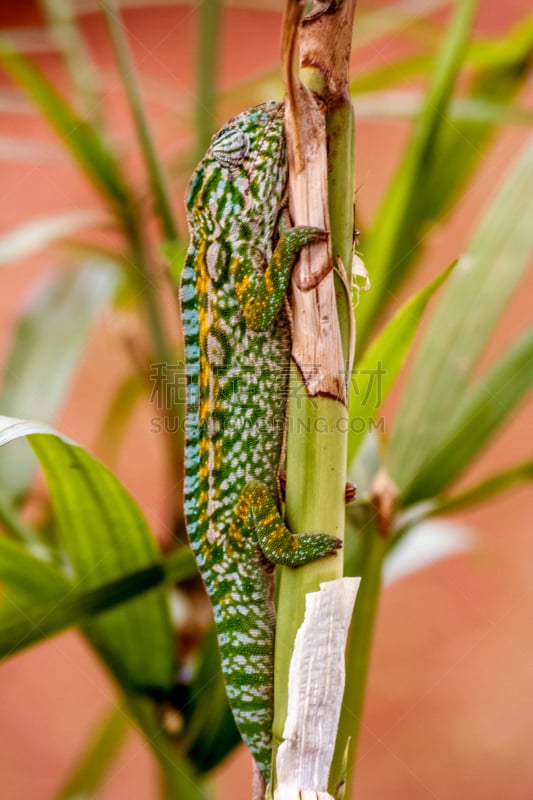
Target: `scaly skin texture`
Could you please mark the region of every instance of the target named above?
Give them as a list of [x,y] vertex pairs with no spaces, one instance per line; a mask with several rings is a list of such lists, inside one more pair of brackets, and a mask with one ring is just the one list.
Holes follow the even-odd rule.
[[274,563],[296,566],[328,554],[340,546],[339,540],[323,534],[292,536],[279,516],[278,474],[282,457],[290,355],[290,330],[286,294],[293,262],[300,248],[324,234],[312,228],[291,228],[278,237],[280,211],[287,178],[282,105],[271,103],[249,110],[232,119],[215,137],[190,181],[187,200],[190,243],[181,283],[181,300],[186,350],[188,384],[185,507],[188,535],[213,606],[228,697],[237,725],[267,781],[270,773],[274,629],[275,621],[266,570]]

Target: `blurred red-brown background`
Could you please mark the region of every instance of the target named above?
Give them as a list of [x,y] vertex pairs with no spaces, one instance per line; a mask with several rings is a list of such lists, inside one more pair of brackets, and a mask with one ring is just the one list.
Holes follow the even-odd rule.
[[[533,720],[532,561],[531,488],[517,488],[462,519],[478,533],[478,545],[471,553],[447,561],[397,583],[384,593],[379,615],[355,789],[359,798],[525,800],[533,797],[533,758],[530,745]],[[6,800],[51,799],[91,730],[115,698],[115,690],[81,638],[72,631],[3,663],[0,669],[0,796]],[[194,94],[196,4],[157,5],[126,9],[124,17],[161,155],[170,157],[187,135],[182,122]],[[42,214],[94,205],[94,196],[37,114],[26,111],[1,114],[2,136],[40,139],[48,150],[32,162],[21,157],[0,160],[1,231]],[[92,338],[56,426],[91,449],[113,388],[128,369],[110,320],[105,316]],[[527,137],[527,130],[516,127],[498,134],[469,191],[461,197],[445,228],[430,236],[427,256],[410,283],[398,296],[399,301],[453,259],[461,250],[482,207]],[[118,472],[162,539],[168,538],[168,500],[173,488],[166,484],[162,450],[149,427],[150,410],[146,405],[133,416]],[[223,17],[219,85],[223,89],[277,62],[280,15],[275,11],[226,10]],[[358,206],[363,219],[370,219],[400,153],[406,130],[404,123],[376,120],[357,124]],[[103,87],[112,129],[136,171],[141,167],[131,152],[131,125],[102,20],[96,11],[82,16],[82,28],[104,77]],[[131,734],[99,798],[157,798],[157,769],[140,736]],[[60,265],[57,255],[45,254],[4,268],[0,296],[1,358],[8,352],[8,335],[35,277]],[[531,455],[531,410],[523,407],[467,476],[469,480]],[[487,354],[489,359],[524,329],[531,315],[532,273],[517,290]],[[505,4],[482,0],[476,26],[483,34],[499,34],[524,17],[529,8],[528,0],[509,0]],[[242,749],[217,774],[220,798],[248,798],[249,758]],[[34,3],[24,1],[0,5],[1,28],[30,28],[43,22]],[[354,58],[354,67],[387,62],[403,45],[398,39],[382,39],[361,49]],[[67,86],[56,55],[37,51],[34,56],[59,86]],[[183,223],[182,190],[173,199]],[[392,417],[395,397],[387,405],[385,419]]]

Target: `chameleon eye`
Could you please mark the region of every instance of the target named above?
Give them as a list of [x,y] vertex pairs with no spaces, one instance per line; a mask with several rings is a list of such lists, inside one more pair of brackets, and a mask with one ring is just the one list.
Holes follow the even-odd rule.
[[229,168],[238,166],[243,162],[248,152],[249,146],[249,141],[247,135],[237,128],[228,128],[220,133],[211,146],[211,152],[220,165]]

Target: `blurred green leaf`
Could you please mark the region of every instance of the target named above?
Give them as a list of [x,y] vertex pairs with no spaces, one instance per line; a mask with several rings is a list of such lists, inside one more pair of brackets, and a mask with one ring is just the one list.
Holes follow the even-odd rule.
[[[60,436],[45,425],[3,417],[0,421],[0,444],[27,436],[45,472],[64,547],[74,570],[76,592],[86,592],[85,600],[92,598],[91,591],[110,581],[146,567],[148,574],[146,580],[155,582],[154,573],[162,572],[162,566],[153,566],[159,559],[158,549],[145,520],[136,504],[119,482],[98,462],[79,446]],[[98,620],[87,624],[86,629],[113,671],[125,685],[139,690],[156,687],[167,691],[174,683],[174,643],[167,598],[163,590],[156,590],[148,596],[110,612]],[[61,622],[64,618],[65,603],[41,623],[41,628],[57,614]],[[84,597],[73,596],[71,603],[83,603]],[[138,581],[138,575],[129,580]]]
[[[13,604],[12,610],[6,605],[0,621],[0,658],[9,656],[56,634],[73,625],[84,624],[94,644],[102,646],[102,653],[118,677],[124,678],[126,684],[131,686],[133,675],[126,675],[125,670],[131,667],[131,663],[124,666],[120,663],[117,653],[111,652],[120,642],[120,638],[113,639],[110,647],[104,640],[110,629],[108,623],[111,615],[99,621],[91,621],[91,617],[108,611],[116,606],[126,602],[133,596],[140,595],[160,585],[165,577],[162,564],[154,564],[146,568],[124,576],[92,590],[82,591],[67,582],[64,589],[59,590],[54,598],[53,593],[55,584],[50,583],[49,590],[52,599],[40,599],[39,603]],[[26,588],[31,587],[45,591],[44,573],[33,564],[29,564],[34,574],[25,584]],[[138,669],[136,690],[152,689],[152,684],[143,685],[141,681],[149,682],[151,669],[147,663],[146,676]],[[131,607],[115,611],[114,630],[118,630],[117,613],[122,615],[122,621],[135,622],[132,616],[129,620],[123,616],[129,613]],[[135,641],[130,639],[129,647],[122,654],[123,659],[133,662],[127,650],[132,650]],[[145,635],[144,624],[137,632],[138,637]],[[142,647],[143,641],[137,639],[137,647]],[[142,602],[150,602],[150,598],[142,598]],[[14,569],[8,576],[14,579]],[[17,587],[21,580],[17,575]],[[151,653],[147,662],[153,658]],[[151,643],[144,640],[144,645]]]
[[156,561],[145,568],[104,583],[96,589],[88,591],[80,591],[67,578],[52,567],[31,555],[19,545],[0,536],[0,580],[5,581],[13,595],[7,595],[0,613],[0,658],[35,644],[70,627],[84,625],[89,618],[122,604],[167,582],[178,582],[197,575],[196,565],[190,549],[184,548],[163,561]]
[[0,488],[0,525],[5,531],[9,535],[23,542],[27,545],[28,549],[37,548],[37,552],[43,552],[44,546],[35,530],[22,519],[9,493]]
[[386,89],[414,76],[427,74],[431,66],[433,55],[429,53],[418,53],[410,54],[404,57],[399,57],[391,61],[355,76],[350,80],[350,92],[355,99],[357,114],[359,114],[359,102],[364,102],[366,93],[371,93]]
[[350,464],[362,441],[369,431],[371,421],[381,406],[402,367],[428,301],[449,276],[457,262],[453,262],[450,266],[402,306],[357,363],[352,375],[350,386],[350,425],[348,437],[348,464]]
[[450,0],[399,0],[384,6],[379,6],[368,9],[365,13],[359,14],[354,32],[355,44],[358,48],[381,37],[398,33],[406,34],[410,26],[417,26],[420,22],[420,15],[428,15],[439,9],[450,5]]
[[76,93],[77,104],[85,117],[97,126],[102,126],[101,113],[102,97],[98,72],[94,62],[91,57],[88,47],[77,20],[77,10],[70,0],[40,0],[40,5],[47,19],[47,34],[51,36],[61,55],[63,63],[67,69]]
[[69,580],[54,567],[31,554],[23,545],[4,536],[0,536],[0,580],[8,585],[18,596],[25,595],[33,600],[34,604],[39,606],[43,603],[50,602],[54,605],[73,589]]
[[[481,98],[458,98],[450,102],[448,118],[449,123],[482,123],[490,126],[508,124],[533,126],[533,110],[523,107],[496,102]],[[417,116],[424,102],[424,96],[420,92],[412,91],[398,91],[388,92],[384,91],[377,93],[368,93],[364,95],[355,96],[353,100],[356,105],[359,119],[364,118],[388,117],[406,119]]]
[[[118,282],[118,272],[113,265],[103,262],[87,262],[78,268],[44,277],[39,287],[33,286],[31,299],[15,327],[13,344],[8,356],[0,398],[0,408],[3,414],[50,421],[54,418],[77,366],[89,332],[96,318],[112,297]],[[0,451],[0,482],[6,499],[20,497],[26,490],[33,474],[35,462],[27,448],[16,445],[8,452]]]
[[[530,123],[531,115],[519,109],[517,115],[509,102],[528,78],[533,57],[533,16],[519,25],[503,38],[494,42],[490,58],[484,58],[475,74],[466,98],[459,99],[451,104],[449,117],[444,123],[437,152],[424,178],[421,190],[415,199],[418,205],[419,227],[431,220],[441,218],[481,160],[498,121],[502,122],[505,114],[500,112],[500,120],[496,117],[487,119],[487,112],[494,111],[499,107],[508,106],[510,115],[515,117],[513,123]],[[408,233],[400,243],[405,253],[414,247],[416,252],[416,230],[412,235]],[[459,120],[454,112],[463,109],[467,103],[470,114],[470,118]]]
[[186,242],[182,240],[178,241],[171,241],[167,240],[162,243],[160,248],[161,254],[165,259],[169,267],[170,277],[174,286],[179,287],[180,279],[184,264],[188,246]]
[[33,254],[63,238],[84,229],[110,221],[110,217],[101,210],[95,209],[78,209],[60,214],[31,220],[0,236],[0,265],[9,263]]
[[490,499],[521,483],[533,480],[533,461],[526,461],[495,473],[476,484],[457,494],[442,494],[436,497],[424,500],[400,511],[396,517],[393,536],[390,540],[390,549],[395,548],[400,540],[415,526],[419,524],[429,517],[437,515],[452,514]]
[[[498,74],[504,71],[521,72],[520,63],[526,61],[531,54],[533,27],[533,17],[529,16],[522,20],[510,31],[496,37],[482,38],[478,35],[470,40],[464,63],[476,71],[475,85],[486,73]],[[350,82],[350,93],[359,95],[359,100],[363,99],[365,93],[388,89],[413,77],[427,74],[431,67],[434,56],[431,51],[427,50],[422,52],[410,53],[404,56],[399,55],[393,59],[376,67],[371,65],[369,69],[353,76]],[[359,25],[364,20],[365,16],[359,16]],[[427,47],[427,38],[423,42]]]
[[436,59],[425,96],[425,103],[416,121],[406,150],[366,239],[365,250],[365,260],[372,282],[372,290],[363,297],[357,311],[358,338],[361,343],[366,342],[372,325],[378,312],[382,310],[384,299],[398,281],[406,266],[404,242],[407,232],[413,228],[415,200],[425,179],[425,174],[434,156],[440,131],[446,116],[453,87],[467,48],[472,23],[478,0],[463,0],[456,5],[456,10]]
[[533,144],[520,154],[477,229],[466,256],[462,258],[434,313],[418,352],[396,415],[388,452],[388,467],[393,478],[402,489],[411,485],[423,464],[446,442],[452,417],[468,389],[474,367],[500,315],[526,267],[533,248],[533,230],[524,198],[533,195]]
[[186,720],[184,738],[189,756],[198,769],[203,772],[207,772],[220,762],[241,740],[227,699],[215,627],[212,625],[205,639],[199,658],[199,669],[190,687],[190,698],[183,711]]
[[132,374],[127,376],[119,385],[108,407],[95,444],[94,448],[101,460],[109,466],[114,466],[118,458],[120,447],[128,425],[135,410],[146,389],[146,385],[138,374]]
[[475,485],[458,494],[450,496],[443,496],[436,498],[431,513],[449,513],[469,507],[485,501],[523,482],[533,481],[533,461],[526,461],[519,464],[503,470],[494,474]]
[[119,166],[109,146],[95,128],[79,116],[58,92],[41,70],[4,38],[0,40],[0,63],[17,84],[25,90],[63,141],[81,168],[96,187],[120,206],[126,208],[130,205],[129,194]]
[[412,481],[402,485],[402,498],[406,505],[438,494],[457,478],[511,414],[533,384],[533,332],[527,334],[505,352],[491,369],[469,389],[446,425],[446,435],[438,448],[420,466]]
[[[468,89],[468,96],[452,101],[439,112],[438,129],[423,160],[417,164],[412,154],[423,155],[417,144],[417,137],[427,105],[428,97],[415,125],[404,157],[369,235],[364,257],[373,279],[373,291],[363,298],[358,316],[359,341],[364,341],[395,287],[420,254],[424,244],[424,231],[432,221],[440,221],[480,160],[498,123],[530,124],[530,113],[525,109],[509,107],[509,102],[527,78],[533,51],[533,19],[527,19],[502,38],[483,48],[483,43],[471,42],[467,61],[475,64],[474,75]],[[394,104],[389,101],[388,106],[393,109]],[[413,179],[409,191],[410,175]],[[410,173],[410,162],[414,171]]]
[[92,736],[87,747],[74,766],[59,792],[55,796],[55,800],[79,800],[94,797],[105,781],[106,777],[120,750],[129,727],[129,720],[123,708],[117,706],[107,713],[103,721],[98,724],[98,728]]

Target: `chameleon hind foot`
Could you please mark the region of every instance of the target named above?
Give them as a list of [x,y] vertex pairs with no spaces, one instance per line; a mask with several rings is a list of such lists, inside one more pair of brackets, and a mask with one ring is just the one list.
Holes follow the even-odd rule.
[[342,547],[342,541],[336,537],[320,533],[292,534],[285,525],[279,514],[277,507],[266,485],[257,481],[251,481],[243,489],[235,509],[234,520],[242,531],[249,530],[267,560],[271,563],[295,567],[334,553]]

